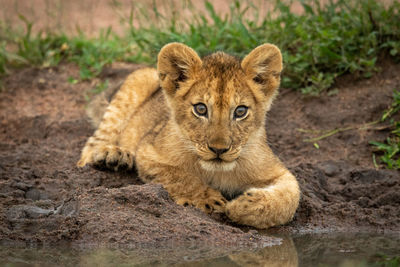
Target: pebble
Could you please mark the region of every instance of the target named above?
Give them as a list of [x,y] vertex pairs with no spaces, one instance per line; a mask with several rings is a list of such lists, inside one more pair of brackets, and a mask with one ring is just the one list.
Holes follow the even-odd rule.
[[327,162],[323,164],[322,163],[320,167],[325,174],[326,175],[331,177],[337,175],[339,171],[339,169],[334,163],[330,162]]
[[33,188],[31,189],[25,193],[25,198],[33,200],[43,200],[48,199],[48,195],[46,193],[39,190],[35,188]]

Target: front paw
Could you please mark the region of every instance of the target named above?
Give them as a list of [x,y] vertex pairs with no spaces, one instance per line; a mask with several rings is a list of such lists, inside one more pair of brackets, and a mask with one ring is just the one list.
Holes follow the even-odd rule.
[[182,197],[178,198],[175,200],[177,204],[185,206],[193,206],[199,209],[208,214],[215,213],[225,213],[225,209],[227,201],[222,195],[217,194],[204,199],[200,198],[201,199],[195,199],[186,197]]
[[98,145],[93,146],[87,145],[82,152],[81,160],[78,162],[78,166],[82,167],[88,164],[92,165],[97,168],[102,169],[108,169],[116,171],[118,170],[131,169],[133,166],[133,157],[129,151],[120,147],[113,145]]
[[247,192],[233,200],[227,203],[226,208],[226,215],[233,221],[240,224],[252,226],[257,228],[264,229],[274,225],[273,219],[270,218],[271,212],[271,205],[263,191],[253,190]]

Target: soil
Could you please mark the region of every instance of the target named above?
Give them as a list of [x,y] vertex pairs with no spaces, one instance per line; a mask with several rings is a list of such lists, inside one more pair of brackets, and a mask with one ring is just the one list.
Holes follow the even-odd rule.
[[[50,68],[28,68],[16,70],[3,79],[4,90],[0,94],[0,243],[43,244],[66,243],[82,247],[95,246],[159,247],[169,244],[176,246],[205,243],[221,247],[260,247],[276,244],[279,240],[259,233],[252,228],[235,225],[224,216],[209,216],[193,208],[177,206],[161,186],[141,184],[135,172],[114,173],[96,170],[89,167],[78,169],[76,164],[85,141],[93,132],[85,114],[86,99],[99,81],[109,79],[109,86],[118,85],[130,72],[141,66],[117,63],[104,70],[100,78],[89,82],[69,83],[67,78],[79,76],[77,67],[68,63]],[[370,79],[357,81],[352,77],[346,77],[337,82],[337,94],[326,93],[318,97],[306,97],[295,91],[283,88],[268,116],[267,123],[268,141],[275,152],[297,177],[301,185],[302,195],[300,206],[292,222],[287,225],[270,229],[267,233],[276,233],[349,231],[400,232],[400,172],[375,168],[372,159],[373,148],[367,143],[371,140],[383,141],[389,130],[384,124],[378,123],[366,128],[364,124],[380,119],[382,113],[390,105],[393,90],[400,87],[400,66],[386,60],[381,66],[382,71]],[[303,140],[316,136],[298,129],[317,131],[344,128],[349,126],[361,126],[355,129],[343,131],[318,141],[318,148],[312,143]]]

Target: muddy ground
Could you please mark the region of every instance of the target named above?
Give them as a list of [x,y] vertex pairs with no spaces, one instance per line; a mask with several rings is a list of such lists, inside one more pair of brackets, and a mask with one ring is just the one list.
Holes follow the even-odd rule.
[[[174,246],[203,243],[219,246],[255,247],[276,244],[279,240],[258,234],[253,228],[235,226],[223,217],[208,216],[193,208],[177,206],[162,187],[157,185],[143,185],[134,172],[118,173],[100,171],[87,167],[80,169],[75,166],[84,143],[93,131],[85,115],[87,99],[98,80],[73,84],[68,83],[68,77],[78,77],[78,67],[68,64],[62,64],[57,67],[40,69],[30,68],[15,70],[3,80],[4,88],[0,95],[0,244],[43,244],[63,243],[81,246],[106,246],[147,247],[162,246],[167,243]],[[386,60],[381,66],[382,71],[370,79],[357,81],[352,77],[344,77],[336,84],[337,94],[326,93],[319,97],[307,97],[288,89],[283,89],[268,116],[267,125],[268,141],[275,152],[296,175],[301,185],[302,195],[300,206],[292,222],[287,225],[270,229],[266,233],[276,233],[349,231],[400,232],[400,172],[375,168],[372,159],[373,148],[367,143],[371,140],[382,141],[390,129],[381,123],[365,128],[364,124],[380,119],[383,111],[390,105],[393,90],[400,87],[400,66]],[[100,79],[109,81],[109,87],[121,82],[127,74],[140,66],[120,63],[114,64],[102,72]],[[316,135],[298,129],[327,130],[349,126],[361,126],[356,129],[341,132],[318,142],[319,148],[303,140]]]

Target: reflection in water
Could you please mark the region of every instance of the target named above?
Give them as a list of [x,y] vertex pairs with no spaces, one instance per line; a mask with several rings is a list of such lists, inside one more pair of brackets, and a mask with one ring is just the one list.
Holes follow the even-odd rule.
[[[291,238],[283,237],[281,245],[277,246],[266,247],[260,250],[236,252],[221,251],[220,248],[193,248],[189,253],[180,247],[179,252],[170,251],[169,253],[161,249],[153,251],[150,256],[147,252],[139,251],[133,251],[111,250],[101,249],[85,254],[81,254],[79,261],[79,266],[109,266],[113,265],[160,266],[168,266],[172,264],[175,266],[192,266],[196,267],[207,266],[216,266],[220,267],[229,266],[285,266],[289,267],[298,266],[298,259],[296,249]],[[206,254],[210,256],[214,254],[212,258],[207,258]],[[180,255],[180,258],[176,258],[176,254]],[[197,258],[199,260],[192,260]]]
[[348,267],[357,266],[400,266],[398,265],[383,264],[385,257],[392,258],[400,257],[400,236],[398,233],[392,234],[381,234],[349,233],[331,234],[312,234],[292,236],[299,255],[299,266],[344,266]]
[[257,251],[253,252],[243,252],[236,254],[230,255],[229,258],[240,266],[268,266],[275,267],[273,266],[282,267],[293,267],[298,266],[298,257],[295,245],[290,237],[282,237],[282,245],[278,246],[267,247]]
[[381,235],[325,234],[311,234],[282,237],[282,244],[257,250],[245,250],[238,248],[229,248],[206,246],[202,247],[196,246],[188,246],[184,247],[168,246],[153,248],[147,248],[131,250],[127,249],[82,249],[63,247],[65,248],[32,248],[0,247],[0,266],[94,266],[98,267],[105,266],[214,266],[222,267],[227,266],[372,266],[381,266],[375,264],[383,259],[376,254],[384,254],[389,257],[400,256],[400,237],[396,235],[389,236]]
[[208,247],[174,247],[146,248],[133,250],[121,249],[85,249],[81,250],[72,248],[16,248],[6,247],[0,248],[0,266],[6,265],[11,266],[31,265],[42,266],[55,266],[53,265],[65,266],[168,266],[172,265],[177,266],[283,266],[298,266],[298,259],[296,249],[292,240],[290,237],[283,237],[280,245],[268,247],[257,250],[246,251],[242,248],[229,248],[206,246]]

